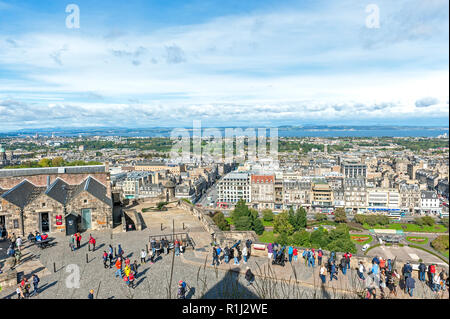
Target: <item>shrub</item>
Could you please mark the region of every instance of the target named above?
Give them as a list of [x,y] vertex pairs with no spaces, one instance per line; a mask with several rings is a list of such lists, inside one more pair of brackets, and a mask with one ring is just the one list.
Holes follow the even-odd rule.
[[223,231],[228,231],[230,230],[230,226],[228,222],[225,218],[224,214],[221,212],[217,212],[212,218],[215,224]]
[[434,240],[433,240],[431,244],[433,248],[439,251],[445,251],[449,249],[449,235],[440,235]]
[[264,221],[268,221],[269,222],[274,220],[274,215],[272,211],[273,210],[268,209],[264,209],[262,212],[263,218]]
[[316,213],[314,217],[316,221],[320,222],[323,221],[327,220],[328,219],[326,214],[322,213]]

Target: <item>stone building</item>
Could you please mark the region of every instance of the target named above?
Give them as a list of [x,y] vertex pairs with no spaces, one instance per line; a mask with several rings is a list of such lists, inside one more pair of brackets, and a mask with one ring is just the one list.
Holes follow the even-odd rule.
[[112,201],[110,195],[107,191],[107,187],[89,175],[84,181],[77,185],[70,185],[59,177],[51,184],[46,187],[37,186],[26,179],[0,196],[0,223],[6,226],[8,231],[23,235],[37,231],[50,233],[59,231],[71,234],[77,231],[84,231],[90,229],[98,230],[112,227]]

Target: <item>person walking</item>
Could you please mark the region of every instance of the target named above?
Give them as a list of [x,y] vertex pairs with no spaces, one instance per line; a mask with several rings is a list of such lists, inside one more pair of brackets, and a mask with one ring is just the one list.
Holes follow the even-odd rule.
[[227,265],[229,262],[230,254],[230,250],[227,244],[224,249],[224,254],[223,252],[224,257],[224,261]]
[[105,250],[103,253],[103,262],[105,270],[107,268],[109,268],[107,264],[108,260],[108,254]]
[[344,256],[346,260],[347,268],[348,269],[350,269],[350,266],[352,255],[350,252],[347,252]]
[[390,291],[390,295],[393,294],[396,296],[397,296],[397,288],[399,284],[400,279],[400,275],[397,272],[397,270],[393,270],[391,274],[388,279],[388,287]]
[[133,290],[135,287],[135,274],[132,272],[131,272],[128,277],[129,281],[129,288],[130,286]]
[[272,259],[273,253],[273,244],[271,243],[269,243],[267,247],[268,254],[268,258],[271,259]]
[[175,251],[175,256],[179,256],[180,254],[180,242],[177,240],[176,239],[174,243]]
[[117,279],[117,276],[121,276],[119,277],[122,278],[122,261],[121,257],[118,257],[115,264],[116,269],[115,276]]
[[150,246],[152,250],[152,254],[154,255],[156,251],[156,241],[153,237],[150,242]]
[[146,262],[147,253],[146,252],[143,248],[141,251],[140,258],[140,260],[141,264],[145,264]]
[[93,253],[95,250],[96,241],[94,237],[90,234],[89,237],[89,242],[88,240],[89,247],[89,251],[91,251],[91,246],[92,248]]
[[441,287],[440,284],[440,280],[441,282],[439,274],[435,273],[434,277],[433,278],[433,282],[432,291],[435,291],[433,292],[437,293],[439,292]]
[[431,264],[428,268],[429,274],[428,273],[429,277],[429,285],[432,289],[433,285],[433,282],[434,276],[436,272],[436,268],[435,264]]
[[217,251],[218,263],[221,264],[221,256],[222,250],[220,246],[218,244],[216,249]]
[[422,261],[419,265],[419,280],[423,282],[426,281],[425,275],[426,273],[427,268],[425,264]]
[[319,276],[322,282],[322,284],[325,284],[326,282],[326,269],[324,265],[320,265],[320,267]]
[[337,271],[336,270],[336,266],[334,261],[333,260],[331,264],[330,279],[330,283],[334,277],[336,281],[337,279],[338,281],[338,279],[336,275]]
[[121,244],[118,244],[117,256],[121,258],[122,259],[123,259],[124,251],[121,246]]
[[109,268],[111,268],[113,264],[113,258],[114,260],[113,252],[114,254],[112,245],[109,245],[108,258],[109,256]]
[[217,250],[216,246],[213,246],[212,249],[212,266],[215,266],[217,263],[217,267],[219,264],[217,252]]
[[321,266],[322,264],[323,252],[321,248],[319,248],[318,253],[318,265]]
[[[247,280],[247,286],[252,285],[255,279],[255,277],[250,268],[251,267],[246,267],[245,279]],[[244,250],[246,248],[245,246]]]
[[247,264],[248,254],[248,250],[247,246],[244,246],[243,251],[242,249],[242,254],[244,262],[244,264]]
[[19,235],[16,240],[16,246],[19,251],[21,251],[22,246],[23,242],[21,237]]
[[295,263],[298,259],[298,250],[295,246],[294,248],[293,251],[293,257]]
[[[239,265],[238,253],[234,254],[234,249],[231,249],[232,253],[233,251],[234,259],[234,265]],[[237,247],[236,248],[237,250]]]
[[76,241],[77,249],[81,248],[81,241],[82,237],[80,233],[78,232],[76,236]]
[[413,277],[412,276],[408,276],[405,281],[407,293],[411,296],[409,297],[413,297],[413,293],[415,286],[415,281]]
[[92,288],[89,292],[88,297],[88,299],[94,299],[94,291]]
[[71,251],[75,251],[76,247],[75,249],[75,237],[73,233],[70,237],[69,246],[71,249]]
[[360,261],[359,263],[358,272],[357,270],[358,275],[361,280],[365,280],[365,276],[364,275],[366,271],[365,267],[364,266],[363,261]]
[[343,275],[346,275],[347,267],[347,259],[343,256],[340,261],[340,267]]
[[293,254],[293,247],[290,245],[288,248],[288,259],[290,263],[292,262]]
[[315,265],[315,255],[313,251],[311,249],[309,252],[309,257],[308,255],[309,260],[308,263],[308,267],[310,267],[310,265],[313,269]]
[[184,281],[180,280],[178,284],[177,297],[179,299],[184,299],[186,298],[185,293],[186,295],[186,285]]
[[39,294],[39,290],[38,286],[39,286],[40,279],[37,274],[33,274],[32,276],[33,290],[33,295],[37,295]]

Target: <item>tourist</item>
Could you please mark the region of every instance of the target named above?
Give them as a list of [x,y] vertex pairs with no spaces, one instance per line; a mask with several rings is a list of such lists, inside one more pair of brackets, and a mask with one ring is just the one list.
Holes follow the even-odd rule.
[[88,297],[88,299],[94,299],[94,291],[92,288],[89,292]]
[[[238,253],[235,254],[233,252],[234,257],[234,265],[239,265]],[[234,252],[234,249],[231,249],[231,251]],[[237,247],[236,248],[237,250]]]
[[135,259],[132,265],[131,263],[131,269],[134,274],[137,275],[138,271],[138,268],[139,266],[136,260]]
[[352,254],[350,252],[346,252],[346,254],[344,254],[344,256],[346,260],[347,269],[350,269],[350,266]]
[[441,280],[439,274],[435,273],[434,277],[433,278],[433,283],[432,290],[437,293],[439,292],[441,287],[440,282]]
[[123,259],[124,251],[121,246],[121,244],[118,244],[118,248],[117,253],[120,258]]
[[322,284],[325,284],[326,282],[326,269],[324,265],[321,265],[320,268],[319,277],[321,278]]
[[228,265],[230,256],[230,251],[228,245],[226,245],[224,249],[224,259],[225,263],[227,263]]
[[245,241],[245,245],[247,249],[248,255],[247,253],[247,258],[249,258],[251,254],[251,249],[252,241],[250,239],[247,239],[246,243]]
[[178,284],[177,297],[179,299],[185,299],[186,289],[186,283],[184,281],[180,280]]
[[247,246],[244,246],[242,253],[243,258],[244,262],[244,264],[247,264],[248,253],[248,249]]
[[311,249],[308,254],[308,267],[313,267],[314,269],[315,263],[315,255],[313,251]]
[[404,266],[403,269],[403,275],[405,279],[405,282],[407,278],[412,276],[412,271],[413,271],[412,267],[408,261]]
[[419,280],[423,282],[426,281],[425,276],[425,275],[427,268],[426,266],[422,261],[419,265]]
[[140,256],[140,260],[141,264],[145,264],[147,255],[146,251],[143,249],[142,248]]
[[129,287],[129,278],[126,274],[123,276],[123,280],[128,287]]
[[386,260],[381,257],[379,259],[379,266],[380,270],[385,269],[386,264]]
[[91,251],[91,244],[92,246],[92,251],[96,251],[95,250],[96,241],[94,237],[92,237],[91,233],[89,236],[88,246],[88,250]]
[[307,249],[305,249],[302,254],[302,258],[303,257],[305,262],[305,266],[309,265],[308,264],[308,256],[309,250]]
[[109,250],[108,254],[109,260],[109,268],[111,268],[113,264],[113,260],[114,258],[113,253],[113,249],[112,245],[109,245]]
[[371,274],[372,274],[374,278],[374,280],[377,280],[379,277],[379,264],[375,262],[375,263],[372,264],[372,267],[370,275]]
[[364,275],[366,270],[364,266],[363,261],[360,261],[359,266],[357,271],[358,275],[361,280],[365,280],[365,276]]
[[392,261],[393,260],[389,259],[387,261],[387,268],[388,272],[392,272]]
[[372,264],[376,264],[374,263],[379,264],[379,260],[377,256],[374,256],[372,260]]
[[215,266],[217,263],[217,267],[219,264],[217,252],[217,250],[216,246],[213,246],[212,249],[212,266]]
[[[250,268],[251,267],[246,267],[245,279],[247,280],[247,286],[252,285],[255,279],[255,277]],[[244,249],[246,248],[245,246]]]
[[334,261],[331,263],[330,270],[330,283],[334,277],[336,281],[337,279],[338,281],[338,279],[336,275],[337,274],[336,267]]
[[71,249],[71,251],[75,251],[76,247],[75,249],[75,236],[72,234],[70,237],[69,246]]
[[78,250],[81,246],[81,241],[82,237],[80,233],[78,232],[76,236],[76,242],[77,248]]
[[217,245],[216,247],[218,260],[218,263],[221,264],[221,258],[222,248],[221,250],[220,246]]
[[390,291],[390,295],[391,294],[393,293],[396,297],[397,295],[397,288],[399,284],[400,279],[400,275],[397,272],[397,270],[394,270],[390,275],[388,278],[388,287]]
[[347,259],[343,256],[340,261],[340,268],[342,272],[343,275],[346,275],[347,265]]
[[269,243],[267,247],[268,254],[268,258],[271,259],[272,259],[273,253],[273,244],[271,243]]
[[22,239],[19,235],[16,240],[16,245],[18,250],[20,251],[23,243]]
[[164,254],[165,252],[166,256],[169,252],[169,248],[168,250],[169,244],[168,240],[164,237],[161,241],[161,244],[164,250]]
[[439,275],[440,279],[440,283],[442,291],[445,291],[446,287],[446,271],[443,269],[441,269],[441,271]]
[[415,281],[412,276],[408,276],[405,281],[406,289],[407,293],[412,297],[413,297],[413,291],[415,287]]
[[103,256],[103,260],[104,268],[109,268],[107,264],[108,258],[108,253],[105,251],[104,250]]
[[239,245],[236,246],[236,247],[238,262],[242,259],[242,252]]
[[323,252],[321,248],[319,248],[318,253],[318,264],[319,266],[322,265]]
[[16,289],[17,298],[20,299],[24,299],[25,297],[23,293],[23,291],[21,285],[22,284],[18,284],[18,287]]
[[298,259],[298,250],[295,246],[293,250],[293,255],[294,261],[295,263]]
[[292,262],[293,252],[293,247],[290,245],[288,248],[288,259],[290,263]]
[[33,295],[35,295],[39,294],[38,286],[40,281],[40,279],[37,274],[33,274],[32,276],[33,290]]
[[117,279],[117,276],[121,276],[119,277],[122,278],[122,261],[121,257],[118,257],[116,262],[115,265],[116,269],[115,276]]
[[130,286],[133,290],[135,287],[135,274],[132,272],[131,272],[128,277],[129,288]]
[[431,264],[428,268],[429,274],[428,273],[429,279],[429,283],[430,287],[433,287],[433,282],[434,276],[436,272],[436,268],[435,264]]
[[153,237],[150,242],[150,245],[152,250],[152,254],[154,255],[156,251],[156,241]]
[[15,255],[15,251],[13,247],[13,245],[10,245],[7,250],[7,256],[12,257]]
[[180,242],[177,240],[175,240],[174,244],[175,252],[175,256],[179,256],[180,254]]

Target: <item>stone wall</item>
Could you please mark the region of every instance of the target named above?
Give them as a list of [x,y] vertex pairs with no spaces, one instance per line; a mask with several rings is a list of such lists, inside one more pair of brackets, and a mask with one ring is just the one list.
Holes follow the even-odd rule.
[[225,235],[223,233],[213,221],[211,217],[205,212],[201,209],[182,200],[178,200],[178,206],[184,209],[189,212],[194,216],[198,218],[206,232],[207,232],[211,235],[215,242],[222,244],[226,239]]
[[82,209],[91,209],[92,226],[91,229],[94,230],[100,230],[110,228],[112,228],[112,207],[101,201],[84,190],[83,192],[74,199],[67,205],[66,210],[67,213],[72,213],[81,217]]

